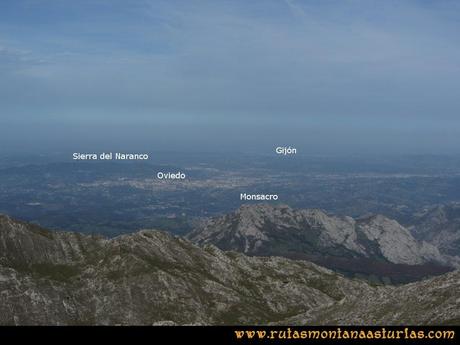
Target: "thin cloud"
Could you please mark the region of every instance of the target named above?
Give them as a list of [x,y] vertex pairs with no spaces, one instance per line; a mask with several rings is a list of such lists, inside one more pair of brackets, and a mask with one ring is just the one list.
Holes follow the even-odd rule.
[[283,0],[284,2],[288,7],[294,16],[302,18],[306,18],[306,14],[302,7],[297,4],[296,3],[294,0]]
[[165,121],[173,125],[198,121],[221,125],[225,123],[296,123],[300,128],[341,126],[347,128],[391,128],[419,123],[427,128],[426,123],[443,120],[448,123],[458,115],[460,82],[459,11],[445,2],[440,10],[434,2],[302,1],[297,0],[176,2],[155,0],[130,3],[122,1],[74,2],[71,10],[52,1],[37,6],[25,16],[23,10],[10,9],[10,17],[4,18],[0,7],[0,29],[4,41],[0,41],[0,70],[9,77],[0,78],[0,111],[11,117],[39,117],[45,121],[68,121],[79,116],[88,121],[92,119],[139,123]]

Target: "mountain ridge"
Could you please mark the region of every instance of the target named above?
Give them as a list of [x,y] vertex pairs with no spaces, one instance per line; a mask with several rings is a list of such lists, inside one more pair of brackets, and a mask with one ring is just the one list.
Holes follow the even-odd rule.
[[451,202],[447,204],[437,205],[427,208],[415,214],[412,226],[410,228],[415,237],[419,239],[435,245],[440,251],[446,255],[456,256],[460,256],[460,203]]
[[[381,269],[381,276],[387,275],[392,270],[409,272],[404,277],[409,281],[433,274],[446,272],[448,266],[453,266],[451,260],[443,256],[434,245],[415,239],[410,232],[396,221],[380,215],[369,215],[357,218],[345,216],[328,215],[325,211],[317,209],[295,210],[285,205],[260,205],[244,205],[234,212],[223,216],[211,218],[203,225],[186,235],[189,240],[200,245],[211,243],[224,250],[234,250],[248,255],[265,256],[275,255],[293,258],[303,258],[329,268],[356,274],[370,274]],[[412,276],[409,267],[415,267],[419,272]],[[373,266],[367,272],[364,264]],[[393,279],[398,278],[398,274],[392,274]]]
[[[460,271],[454,272],[410,285],[397,288],[390,286],[373,286],[366,282],[348,278],[313,263],[278,257],[251,257],[237,252],[225,252],[212,245],[197,246],[187,240],[161,231],[145,230],[111,239],[64,232],[55,233],[31,224],[16,221],[0,215],[0,325],[82,325],[221,324],[302,324],[308,315],[309,324],[348,324],[352,321],[357,324],[377,324],[384,321],[393,324],[406,323],[428,323],[433,324],[456,323],[460,316],[458,295],[460,280]],[[409,298],[417,284],[431,287],[428,293],[421,289],[417,296],[421,306],[436,302],[423,312],[409,303],[403,307],[380,309],[372,302],[381,303],[382,299],[393,297],[402,303]],[[360,300],[375,308],[375,313],[364,317],[353,307]],[[398,308],[406,308],[404,317],[392,319]],[[442,292],[433,298],[432,291]],[[338,319],[333,315],[349,315]],[[341,309],[344,314],[337,313],[335,308]]]

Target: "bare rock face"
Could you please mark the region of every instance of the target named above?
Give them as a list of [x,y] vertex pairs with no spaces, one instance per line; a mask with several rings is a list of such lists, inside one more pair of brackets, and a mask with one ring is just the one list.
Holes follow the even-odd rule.
[[41,228],[35,225],[13,220],[7,216],[0,215],[0,263],[4,265],[14,266],[22,266],[26,267],[30,264],[43,264],[51,262],[54,264],[76,264],[84,260],[88,251],[92,251],[99,246],[103,246],[106,240],[101,237],[93,237],[76,233],[66,232],[52,232]]
[[396,287],[379,287],[374,289],[356,300],[347,299],[323,309],[314,314],[301,314],[284,320],[279,324],[296,324],[300,325],[309,324],[342,324],[365,325],[377,323],[388,325],[456,325],[460,324],[459,312],[460,304],[460,271],[457,270],[431,279]]
[[[448,271],[447,266],[453,266],[451,261],[442,255],[434,245],[415,239],[410,231],[395,221],[380,215],[375,215],[358,218],[331,216],[320,210],[293,210],[287,206],[245,205],[232,214],[211,219],[203,226],[191,232],[186,238],[200,245],[211,243],[224,250],[231,250],[257,256],[276,255],[293,258],[306,259],[345,273],[373,274],[390,277],[406,277],[408,281]],[[408,267],[417,266],[414,270]]]
[[439,205],[428,208],[415,215],[414,225],[410,229],[416,238],[427,242],[437,247],[443,254],[453,256],[460,256],[460,203],[452,203],[445,205]]
[[436,247],[423,241],[417,241],[411,234],[409,230],[405,228],[395,221],[380,215],[377,215],[358,222],[358,227],[357,231],[361,231],[365,235],[368,240],[375,242],[378,246],[383,256],[389,261],[393,263],[398,263],[412,265],[417,265],[432,261],[443,263],[445,261]]
[[164,323],[191,324],[262,323],[279,320],[302,311],[318,309],[356,291],[356,285],[368,288],[366,284],[348,281],[334,273],[308,262],[297,262],[281,258],[255,258],[233,253],[225,253],[213,246],[208,246],[202,249],[183,239],[158,231],[144,230],[134,234],[121,236],[110,240],[70,233],[55,233],[2,216],[0,222],[0,324],[160,324]]
[[[306,261],[297,261],[279,257],[250,257],[234,252],[225,252],[212,245],[197,246],[186,240],[160,231],[146,230],[112,239],[61,232],[51,232],[33,225],[15,221],[5,216],[0,216],[0,325],[70,325],[87,324],[91,325],[214,324],[260,324],[292,322],[302,322],[306,319],[321,323],[323,319],[329,322],[378,324],[384,320],[393,323],[402,323],[414,320],[427,320],[433,323],[452,322],[459,319],[458,296],[458,272],[430,280],[399,287],[374,287],[365,282],[346,278],[339,274]],[[399,302],[392,308],[388,302],[388,316],[406,309],[404,302],[419,285],[424,289],[416,295],[419,300],[418,319],[408,314],[388,319],[380,310],[380,303],[386,299]],[[370,312],[365,316],[360,308],[363,302]],[[338,307],[337,319],[332,319],[331,311]],[[448,301],[455,307],[445,308]],[[431,318],[438,311],[440,316]],[[434,295],[431,291],[441,291]]]

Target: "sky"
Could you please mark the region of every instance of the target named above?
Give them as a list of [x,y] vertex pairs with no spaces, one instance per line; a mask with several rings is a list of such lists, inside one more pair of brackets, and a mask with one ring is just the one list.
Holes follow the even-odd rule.
[[271,152],[278,145],[296,146],[304,153],[320,154],[393,153],[460,153],[460,2],[455,0],[374,0],[210,0],[130,0],[0,0],[0,151],[67,150],[179,150]]

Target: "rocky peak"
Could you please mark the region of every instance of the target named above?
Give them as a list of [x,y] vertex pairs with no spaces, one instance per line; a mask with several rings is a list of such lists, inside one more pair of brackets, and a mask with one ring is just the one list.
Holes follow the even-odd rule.
[[[355,219],[351,217],[330,215],[322,210],[314,209],[296,210],[284,205],[280,206],[266,205],[244,205],[233,213],[223,216],[209,219],[204,226],[196,229],[186,237],[199,245],[213,244],[222,249],[237,251],[252,255],[275,255],[309,259],[333,268],[338,265],[343,268],[343,259],[356,259],[363,258],[392,264],[411,265],[419,265],[431,263],[448,264],[446,260],[433,245],[415,239],[410,232],[396,221],[380,215],[370,215]],[[349,262],[349,266],[364,265],[357,262]]]
[[460,203],[450,203],[445,205],[438,205],[428,208],[421,212],[414,215],[413,225],[409,228],[416,238],[420,240],[425,241],[437,247],[443,254],[451,256],[460,256]]
[[199,324],[306,324],[330,323],[351,324],[449,323],[459,319],[458,297],[459,281],[458,271],[445,276],[399,287],[380,286],[376,287],[355,279],[349,279],[310,262],[277,257],[250,257],[236,252],[225,252],[212,245],[199,247],[186,240],[160,231],[144,230],[110,239],[63,232],[54,233],[30,224],[15,221],[7,217],[0,217],[0,325],[120,325]]
[[81,261],[84,255],[84,251],[91,247],[104,245],[105,240],[101,237],[83,235],[78,233],[60,232],[50,231],[42,228],[34,224],[17,221],[5,215],[0,215],[0,261],[5,264],[8,263],[14,266],[22,266],[27,267],[32,264],[53,262],[64,264],[73,263]]

